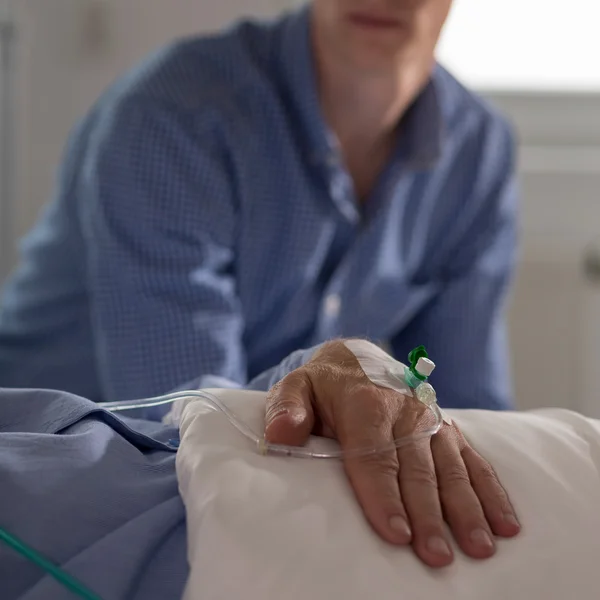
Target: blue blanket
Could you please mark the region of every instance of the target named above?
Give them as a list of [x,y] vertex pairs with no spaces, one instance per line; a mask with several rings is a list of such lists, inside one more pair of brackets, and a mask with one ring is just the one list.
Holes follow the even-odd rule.
[[[175,465],[175,451],[168,441],[178,437],[177,431],[156,423],[113,416],[87,400],[66,393],[34,390],[0,390],[0,525],[68,571],[104,600],[175,600],[181,597],[187,576],[185,510],[178,492]],[[75,596],[12,550],[0,544],[0,597],[4,600],[72,600]]]
[[[133,414],[156,420],[163,415],[165,407],[120,413],[118,418],[90,401],[64,392],[0,389],[0,526],[69,572],[104,600],[177,600],[181,598],[187,577],[185,508],[179,495],[175,467],[176,445],[169,442],[178,438],[178,430],[150,420],[132,419]],[[74,596],[40,569],[0,543],[0,600],[73,600]],[[278,381],[308,361],[315,354],[313,349],[293,351],[284,361],[255,378],[245,388],[267,391]],[[197,389],[201,387],[240,387],[233,382],[206,376],[180,389]]]

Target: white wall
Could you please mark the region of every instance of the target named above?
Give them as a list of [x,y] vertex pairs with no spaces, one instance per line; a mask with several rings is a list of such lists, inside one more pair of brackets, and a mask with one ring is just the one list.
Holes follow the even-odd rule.
[[495,101],[515,120],[520,138],[520,169],[523,191],[522,216],[522,253],[510,316],[512,352],[518,401],[521,407],[529,408],[551,404],[569,407],[600,418],[600,379],[596,365],[600,357],[600,285],[598,273],[590,277],[585,268],[587,254],[593,254],[600,266],[600,76],[600,38],[597,33],[600,4],[591,0],[477,0],[454,0],[453,8],[438,50],[439,59],[466,83],[479,89],[496,90]]
[[520,171],[523,191],[522,214],[522,251],[519,272],[510,316],[512,353],[516,379],[517,396],[521,407],[531,408],[547,405],[566,406],[600,419],[600,379],[597,365],[600,359],[600,280],[586,275],[585,264],[587,254],[595,254],[600,265],[600,95],[516,94],[496,95],[495,102],[514,118],[520,139]]

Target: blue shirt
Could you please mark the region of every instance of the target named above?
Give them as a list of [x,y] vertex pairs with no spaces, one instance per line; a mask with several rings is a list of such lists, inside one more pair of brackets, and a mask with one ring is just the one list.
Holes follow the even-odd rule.
[[361,205],[319,107],[309,40],[308,7],[269,23],[242,22],[217,35],[181,40],[157,53],[110,88],[72,134],[52,202],[23,244],[21,265],[5,287],[0,316],[0,386],[64,389],[98,401],[156,395],[203,375],[218,375],[242,384],[293,351],[338,336],[362,336],[388,344],[402,360],[413,346],[425,344],[438,367],[432,379],[444,407],[508,408],[511,398],[503,308],[515,256],[516,209],[511,132],[504,120],[439,66],[400,124],[397,149],[365,203]]
[[[0,526],[61,567],[105,600],[175,600],[181,598],[188,573],[185,508],[179,495],[175,464],[176,429],[143,420],[130,419],[127,413],[110,414],[88,400],[65,393],[40,390],[0,390]],[[3,600],[68,600],[76,598],[39,568],[0,542],[0,595]],[[248,389],[265,390],[310,358],[311,352],[296,352],[249,384]]]

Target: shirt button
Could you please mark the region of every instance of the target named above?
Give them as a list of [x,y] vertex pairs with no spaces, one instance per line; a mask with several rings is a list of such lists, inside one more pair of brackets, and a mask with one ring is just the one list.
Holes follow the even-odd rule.
[[336,294],[332,294],[327,296],[325,300],[325,312],[328,317],[333,318],[338,316],[340,312],[342,302],[340,296]]

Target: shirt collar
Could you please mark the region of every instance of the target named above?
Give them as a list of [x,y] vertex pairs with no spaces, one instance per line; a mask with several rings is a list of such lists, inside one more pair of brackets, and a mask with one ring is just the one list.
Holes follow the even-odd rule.
[[402,124],[402,133],[399,142],[403,150],[403,155],[411,168],[424,169],[432,168],[440,156],[445,136],[445,127],[441,97],[438,68],[436,67],[428,83],[405,114]]
[[[280,58],[279,63],[287,103],[300,125],[300,134],[308,151],[310,159],[316,162],[325,162],[337,153],[337,142],[333,133],[327,125],[323,116],[318,97],[316,72],[311,41],[311,4],[293,12],[286,20],[282,33]],[[402,126],[402,134],[399,140],[399,153],[405,163],[411,168],[420,169],[431,168],[440,156],[444,137],[444,124],[440,90],[438,68],[436,67],[429,82],[403,117]]]
[[325,122],[320,105],[317,88],[317,77],[312,48],[310,25],[311,15],[311,4],[303,7],[289,16],[284,26],[280,59],[281,76],[284,83],[287,105],[293,112],[300,126],[300,133],[306,146],[311,160],[317,162],[325,161],[338,150],[335,137]]

